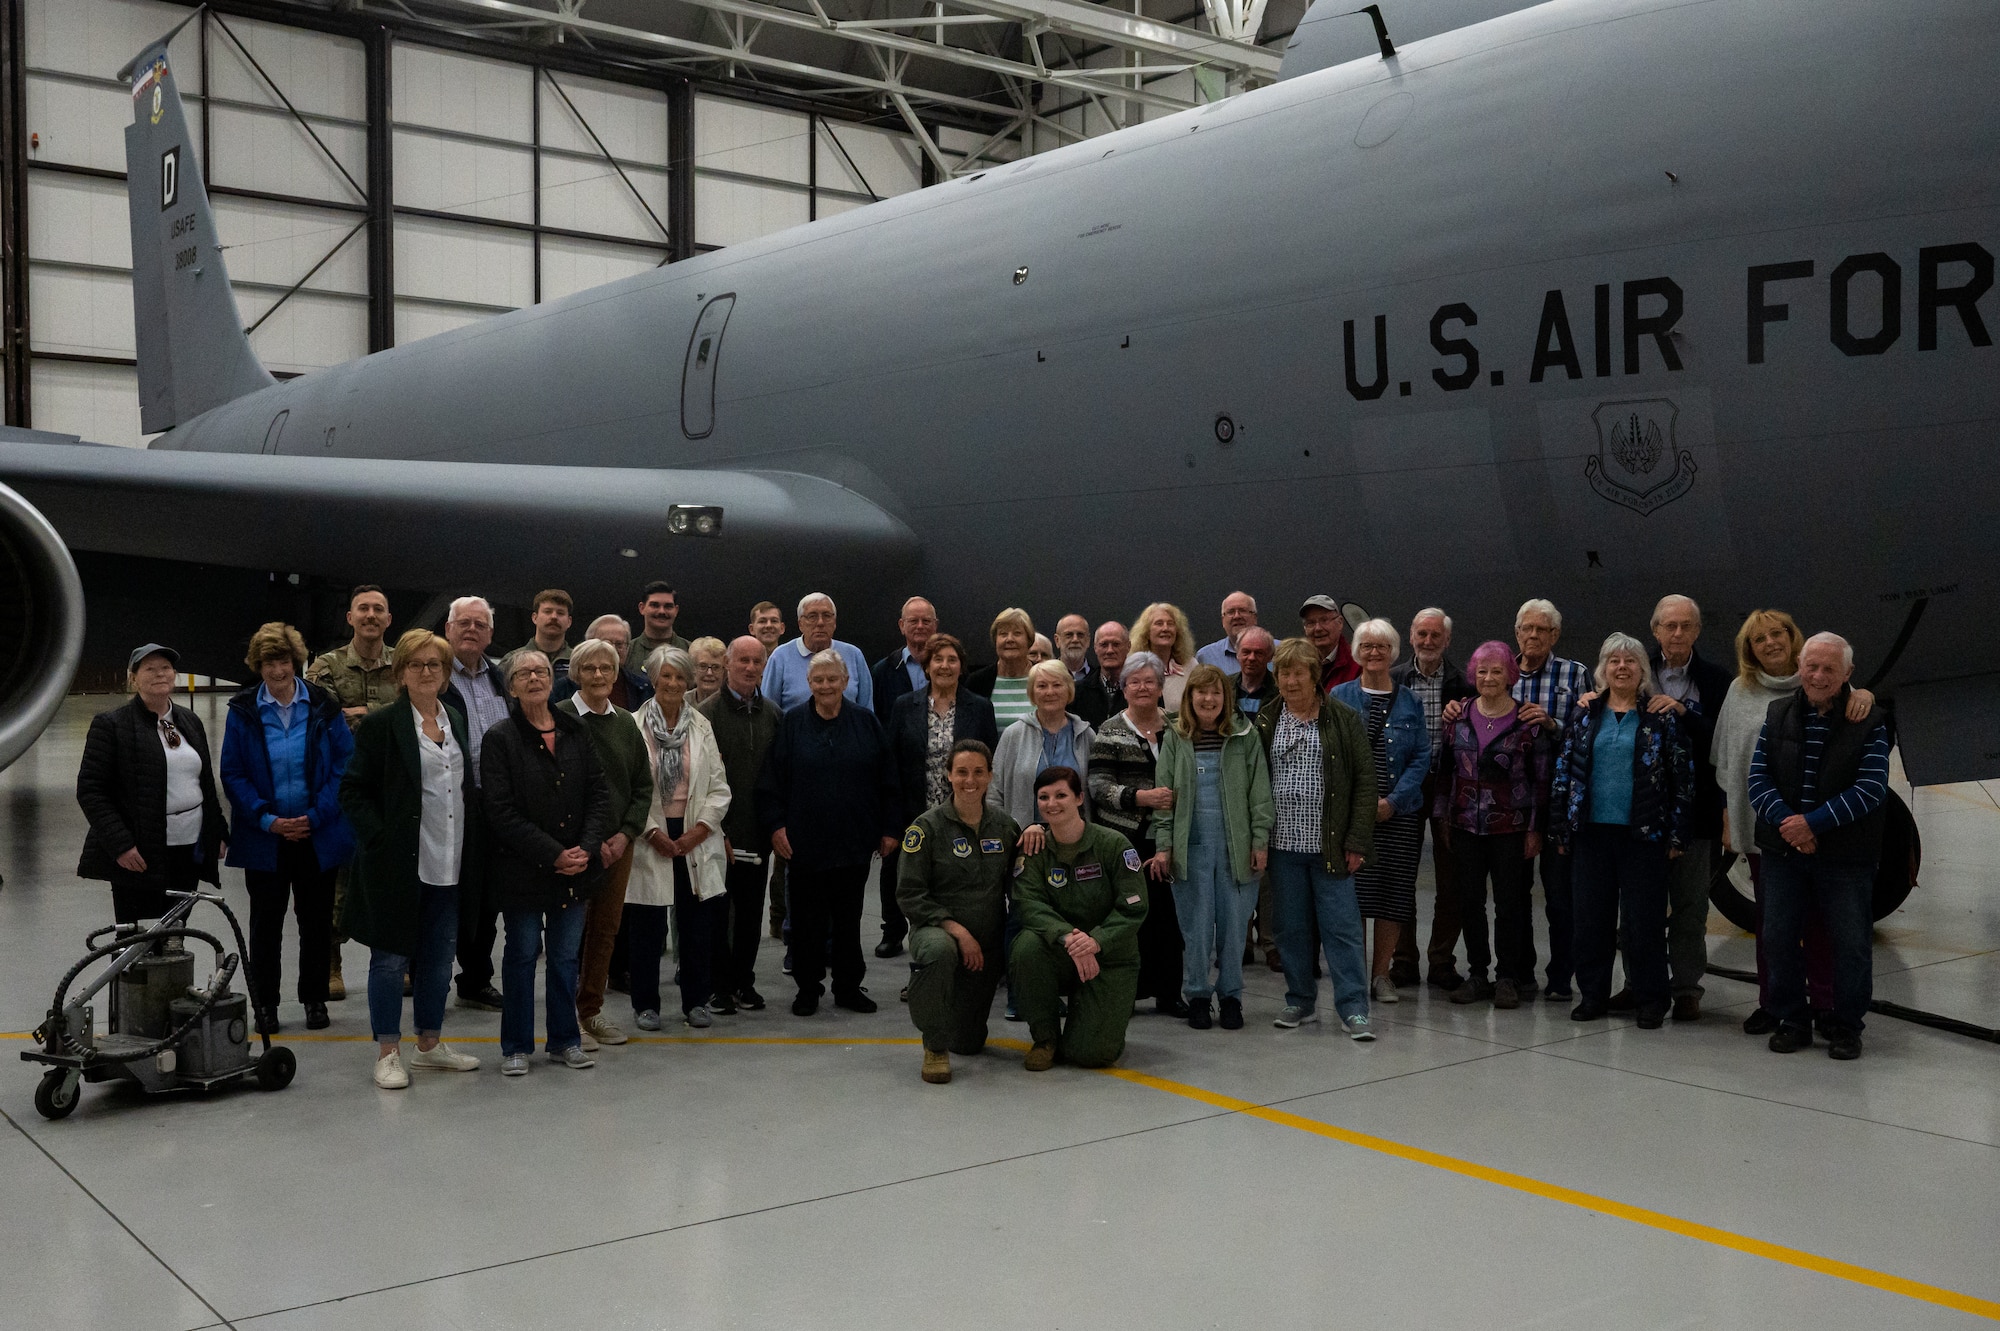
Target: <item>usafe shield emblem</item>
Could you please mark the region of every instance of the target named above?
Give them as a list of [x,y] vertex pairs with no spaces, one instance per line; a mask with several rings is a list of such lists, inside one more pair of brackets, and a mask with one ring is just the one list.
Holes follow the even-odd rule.
[[1692,454],[1678,447],[1675,427],[1679,409],[1669,399],[1634,399],[1604,402],[1592,413],[1598,436],[1598,451],[1585,462],[1585,474],[1594,490],[1603,497],[1645,516],[1689,492],[1698,471]]

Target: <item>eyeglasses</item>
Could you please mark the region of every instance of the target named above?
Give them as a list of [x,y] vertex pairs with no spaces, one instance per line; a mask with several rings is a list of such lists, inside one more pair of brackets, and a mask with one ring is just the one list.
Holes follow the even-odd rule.
[[163,741],[168,749],[178,749],[183,742],[180,733],[169,716],[160,718],[158,722]]
[[414,671],[420,673],[442,673],[445,668],[444,663],[432,658],[423,660],[413,661],[404,667],[406,672]]
[[510,678],[514,679],[527,678],[551,678],[552,672],[547,668],[543,667],[523,666],[511,672]]

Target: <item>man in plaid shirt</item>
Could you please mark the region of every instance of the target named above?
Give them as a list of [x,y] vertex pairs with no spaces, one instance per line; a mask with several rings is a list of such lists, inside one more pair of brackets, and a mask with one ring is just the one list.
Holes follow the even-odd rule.
[[[1553,655],[1561,633],[1561,614],[1554,605],[1545,599],[1530,599],[1518,609],[1515,624],[1520,676],[1511,693],[1522,706],[1522,720],[1545,727],[1557,749],[1578,697],[1594,687],[1589,669],[1578,661]],[[1549,935],[1546,997],[1567,1002],[1573,995],[1571,860],[1546,841],[1539,863]]]

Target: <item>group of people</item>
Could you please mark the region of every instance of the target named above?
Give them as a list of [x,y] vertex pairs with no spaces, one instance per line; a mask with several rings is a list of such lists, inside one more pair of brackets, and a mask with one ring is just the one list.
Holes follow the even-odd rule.
[[[765,1004],[755,977],[767,901],[801,1018],[833,1005],[871,1013],[860,921],[877,857],[882,960],[909,953],[905,1001],[922,1036],[924,1081],[950,1081],[950,1056],[983,1049],[998,988],[1031,1037],[1027,1069],[1115,1062],[1137,1002],[1201,1029],[1244,1027],[1244,966],[1258,957],[1284,976],[1283,1030],[1318,1021],[1321,962],[1343,1033],[1373,1041],[1372,1009],[1425,982],[1457,1005],[1571,1001],[1576,1022],[1631,1010],[1642,1030],[1701,1017],[1709,888],[1729,852],[1749,856],[1758,905],[1759,1006],[1742,1025],[1785,1054],[1825,1037],[1831,1057],[1857,1058],[1870,994],[1870,905],[1884,817],[1890,735],[1841,638],[1759,609],[1737,630],[1731,669],[1700,654],[1701,610],[1677,594],[1654,607],[1650,643],[1614,632],[1589,666],[1557,654],[1563,620],[1546,599],[1520,606],[1512,644],[1487,640],[1456,664],[1444,610],[1349,626],[1333,597],[1307,598],[1297,635],[1278,642],[1243,591],[1221,603],[1222,637],[1201,646],[1177,605],[1149,604],[1130,626],[1066,614],[1046,637],[1018,607],[994,616],[983,667],[920,596],[902,605],[899,649],[872,664],[839,636],[831,597],[804,597],[789,639],[780,606],[760,601],[735,640],[681,637],[675,589],[653,582],[638,603],[641,632],[606,614],[572,644],[573,600],[554,588],[534,598],[532,640],[496,658],[491,605],[476,595],[452,601],[442,636],[418,627],[389,642],[390,604],[377,586],[353,589],[347,643],[311,660],[296,628],[272,622],[253,633],[215,762],[200,718],[173,700],[177,653],[151,642],[130,655],[131,701],[93,719],[77,784],[89,829],[78,874],[110,882],[118,921],[157,917],[176,892],[240,867],[251,899],[249,989],[258,1031],[278,1031],[285,910],[297,919],[297,996],[313,1029],[346,994],[339,945],[364,944],[377,1086],[406,1087],[411,1068],[471,1071],[480,1064],[440,1039],[455,968],[458,1004],[501,1012],[501,1072],[525,1075],[535,1049],[534,970],[542,960],[546,1057],[574,1069],[630,1037],[604,1011],[608,991],[627,993],[638,1030],[662,1029],[661,965],[671,942],[682,1021],[692,1029]],[[1432,929],[1419,948],[1416,880],[1427,836],[1436,872]],[[1530,889],[1542,884],[1550,954],[1538,976]],[[402,1049],[406,997],[417,1043]]]

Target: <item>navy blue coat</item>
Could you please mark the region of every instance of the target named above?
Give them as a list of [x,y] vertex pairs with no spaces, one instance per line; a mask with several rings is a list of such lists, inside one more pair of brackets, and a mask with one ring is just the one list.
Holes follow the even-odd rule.
[[805,870],[868,865],[883,836],[899,837],[903,826],[895,761],[883,728],[871,711],[846,700],[832,721],[819,716],[811,700],[797,705],[782,716],[757,782],[757,811],[766,836],[784,828],[793,851],[791,864]]
[[[262,828],[261,817],[274,812],[274,783],[262,720],[255,700],[262,683],[240,689],[229,701],[220,760],[221,781],[233,807],[227,865],[267,873],[277,869],[280,837]],[[339,801],[340,786],[354,741],[335,695],[300,678],[296,683],[307,703],[305,769],[312,845],[321,870],[331,870],[347,862],[354,848],[352,832]]]
[[[1634,839],[1682,850],[1691,838],[1694,797],[1694,769],[1688,742],[1672,712],[1651,713],[1640,700],[1639,723],[1634,749],[1629,830]],[[1600,694],[1588,708],[1578,708],[1566,729],[1550,795],[1550,831],[1557,844],[1566,846],[1590,819],[1589,801],[1596,732],[1608,708],[1608,694]]]

